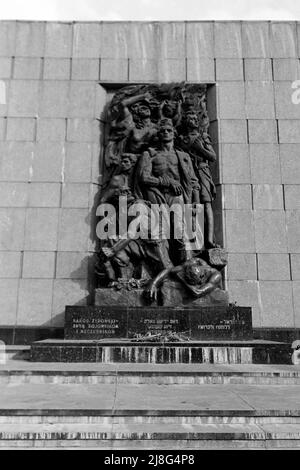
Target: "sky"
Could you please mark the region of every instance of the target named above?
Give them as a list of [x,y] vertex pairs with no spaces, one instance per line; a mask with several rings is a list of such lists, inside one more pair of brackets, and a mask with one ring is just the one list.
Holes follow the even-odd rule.
[[25,20],[70,21],[91,21],[156,20],[162,21],[167,20],[233,20],[300,20],[300,0],[191,0],[0,0],[0,20],[9,19]]

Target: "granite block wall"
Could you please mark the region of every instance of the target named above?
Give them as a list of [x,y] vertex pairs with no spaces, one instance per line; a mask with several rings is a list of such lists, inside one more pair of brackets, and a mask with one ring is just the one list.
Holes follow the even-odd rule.
[[1,21],[0,27],[0,326],[62,326],[65,304],[85,304],[90,302],[93,285],[90,277],[95,241],[93,226],[95,218],[94,198],[101,183],[99,160],[103,109],[112,92],[111,85],[124,85],[130,83],[184,81],[209,83],[208,106],[211,122],[211,134],[218,151],[219,161],[214,173],[218,186],[219,199],[217,204],[219,235],[229,253],[229,263],[226,275],[226,283],[232,302],[253,307],[253,320],[255,328],[300,328],[300,202],[300,104],[294,104],[292,83],[300,78],[300,22],[279,22],[59,23]]

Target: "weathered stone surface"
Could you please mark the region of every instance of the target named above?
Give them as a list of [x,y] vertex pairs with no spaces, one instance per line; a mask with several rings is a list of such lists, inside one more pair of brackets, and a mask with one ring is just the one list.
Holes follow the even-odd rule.
[[216,80],[226,81],[239,80],[244,80],[243,63],[243,59],[226,59],[216,58]]
[[63,144],[56,142],[42,142],[37,144],[34,151],[34,155],[32,176],[32,180],[40,182],[44,181],[49,182],[58,182],[62,180],[63,172],[63,166],[65,155],[65,148]]
[[218,268],[222,268],[226,266],[228,262],[228,253],[222,248],[214,248],[206,251],[206,255],[208,260],[208,264],[214,267]]
[[89,220],[89,213],[87,209],[71,209],[61,209],[58,237],[58,251],[87,251],[88,245],[88,239],[91,233],[91,228]]
[[256,253],[288,253],[285,212],[277,210],[275,211],[254,211],[254,227],[255,237]]
[[300,281],[300,254],[293,254],[293,252],[290,256],[291,260],[291,270],[292,280],[295,281]]
[[0,118],[0,141],[6,140],[5,139],[7,120],[6,118]]
[[[119,67],[120,69],[117,73],[117,75],[121,73],[125,80],[129,79],[137,81],[153,81],[157,80],[159,72],[158,71],[158,61],[154,59],[131,59],[129,62],[129,72],[128,69],[128,61],[125,59],[121,59]],[[107,63],[113,62],[119,62],[107,59],[102,59],[101,62],[102,63],[106,60]],[[110,80],[108,74],[106,80]]]
[[20,282],[18,302],[18,313],[17,311],[19,325],[38,325],[40,326],[48,323],[51,316],[52,294],[52,287],[53,281],[48,279],[21,279]]
[[299,184],[300,178],[300,169],[299,148],[299,144],[281,144],[279,148],[281,168],[282,174],[282,182],[288,184]]
[[16,325],[17,315],[18,290],[19,279],[0,279],[0,285],[1,307],[1,325],[6,326]]
[[289,256],[288,254],[272,253],[262,253],[258,255],[258,272],[259,280],[268,280],[272,281],[279,280],[290,280],[290,269]]
[[69,80],[71,75],[71,59],[53,58],[44,58],[44,72],[43,76],[45,80]]
[[0,28],[0,56],[4,56],[8,57],[16,55],[15,54],[15,42],[16,26],[16,22],[14,21],[1,21]]
[[41,117],[56,118],[63,118],[68,117],[68,111],[70,99],[69,92],[69,88],[70,86],[68,81],[62,81],[50,80],[48,81],[44,81],[41,88],[41,94],[39,108],[39,114]]
[[285,209],[289,210],[300,210],[300,184],[298,185],[284,185]]
[[259,184],[261,185],[253,185],[253,205],[254,209],[263,210],[283,210],[284,206],[283,205],[283,189],[282,185]]
[[52,314],[51,325],[57,327],[64,327],[65,307],[67,305],[86,305],[89,293],[87,289],[87,281],[82,279],[73,280],[67,279],[55,279],[53,283],[53,299]]
[[[21,271],[21,252],[16,252],[12,251],[4,252],[0,251],[0,278],[12,279],[16,279],[20,277]],[[4,299],[3,295],[1,299]]]
[[75,59],[75,57],[72,61],[72,74],[71,78],[74,80],[99,80],[99,76],[100,64],[99,59]]
[[214,60],[210,58],[199,58],[197,59],[187,59],[187,81],[194,82],[206,82],[215,81],[215,67]]
[[229,253],[255,253],[255,247],[253,225],[253,215],[251,211],[241,210],[225,210],[225,232],[226,236],[225,245]]
[[229,119],[222,119],[220,122],[220,143],[247,143],[247,120]]
[[[94,58],[100,58],[100,49],[102,45],[101,36],[102,28],[102,24],[98,23],[75,23],[73,27],[73,57]],[[109,34],[108,40],[110,36]]]
[[219,119],[243,119],[246,117],[245,106],[245,90],[244,83],[240,82],[235,83],[229,82],[219,82],[217,90],[218,90],[219,110]]
[[26,207],[28,203],[28,183],[16,182],[0,182],[0,207]]
[[250,169],[249,152],[249,148],[247,144],[222,144],[221,149],[221,153],[220,157],[221,163],[221,177],[223,183],[250,183]]
[[260,281],[259,285],[262,307],[262,311],[263,327],[294,327],[294,316],[292,296],[292,281]]
[[[127,81],[129,76],[129,69],[130,71],[130,80],[145,80],[149,79],[149,73],[147,73],[147,63],[141,60],[130,61],[130,66],[127,59],[108,59],[102,58],[100,64],[100,79],[104,81]],[[151,72],[153,64],[150,61],[150,66]]]
[[[130,29],[128,23],[116,23],[114,22],[109,24],[105,22],[102,27],[101,34],[101,41],[97,44],[101,44],[101,58],[113,58],[115,59],[128,58],[129,56],[131,45],[130,36]],[[99,54],[94,56],[99,58]]]
[[0,181],[20,181],[27,182],[29,179],[29,170],[32,159],[32,154],[34,147],[32,143],[26,142],[0,142],[0,157],[1,161],[0,170]]
[[278,142],[276,121],[270,119],[268,120],[248,120],[249,140],[250,143],[276,143]]
[[67,141],[72,142],[82,142],[80,143],[89,142],[100,142],[100,125],[97,119],[91,120],[93,119],[83,119],[77,118],[75,119],[67,119]]
[[85,252],[57,252],[56,275],[56,279],[87,279],[88,274],[89,254]]
[[228,256],[227,274],[229,280],[238,280],[236,281],[245,280],[256,280],[257,276],[256,255],[253,253],[229,253]]
[[77,208],[85,208],[89,207],[89,192],[90,188],[88,183],[65,183],[62,187],[62,207]]
[[186,24],[186,30],[187,40],[186,38],[187,56],[189,58],[196,58],[207,57],[214,58],[214,22],[192,22]]
[[229,280],[228,285],[229,298],[230,302],[235,302],[239,305],[244,306],[250,306],[252,309],[252,322],[254,328],[262,327],[263,325],[261,314],[261,303],[259,297],[259,285],[258,281],[252,280],[237,281],[233,281]]
[[215,57],[219,58],[237,58],[242,57],[242,51],[241,28],[241,22],[224,22],[216,21],[214,30],[215,38]]
[[13,74],[13,78],[18,79],[40,79],[42,71],[42,60],[39,58],[30,58],[16,57],[14,60]]
[[66,132],[66,119],[56,119],[38,118],[37,121],[37,141],[49,141],[47,142],[63,141],[65,140]]
[[274,100],[274,94],[273,83],[269,82],[247,81],[245,84],[246,108],[246,114],[247,118],[252,119],[269,119],[275,117]]
[[22,57],[43,57],[45,49],[45,22],[17,22],[16,29],[16,51],[15,55]]
[[284,144],[285,143],[300,143],[300,119],[298,120],[290,120],[286,119],[288,120],[280,120],[278,121],[279,133],[279,142]]
[[9,116],[16,117],[33,117],[38,114],[39,92],[39,82],[36,80],[11,80],[9,88],[9,103],[8,108]]
[[281,184],[281,176],[279,154],[279,146],[274,144],[251,144],[250,147],[251,179],[253,183],[262,184]]
[[24,247],[24,237],[25,215],[25,211],[20,208],[0,208],[0,228],[1,226],[0,235],[0,251],[22,251]]
[[92,146],[87,143],[68,143],[66,146],[65,176],[65,181],[70,182],[90,182],[91,172]]
[[271,57],[280,58],[297,57],[296,25],[296,22],[271,22],[270,26],[271,50]]
[[61,185],[58,183],[48,183],[42,182],[44,183],[30,183],[28,190],[28,207],[60,207],[60,201]]
[[300,211],[296,211],[296,210],[291,211],[287,210],[286,213],[287,232],[288,242],[288,252],[293,253],[300,253],[300,239],[299,235],[300,225]]
[[224,209],[231,209],[252,210],[252,197],[251,186],[248,184],[223,184],[224,190]]
[[42,278],[50,279],[54,279],[55,267],[55,252],[32,252],[24,251],[23,263],[22,278],[27,278],[44,279]]
[[11,78],[12,60],[13,59],[9,58],[3,57],[4,58],[0,58],[0,78],[3,79],[7,78]]
[[72,50],[72,40],[73,26],[72,24],[59,22],[60,23],[51,22],[47,22],[46,25],[45,56],[48,57],[70,57]]
[[69,101],[68,106],[68,117],[95,118],[100,116],[95,114],[96,108],[95,110],[96,102],[95,100],[96,96],[96,88],[100,87],[93,82],[85,81],[75,81],[75,80],[71,82],[70,89]]
[[300,326],[300,313],[299,315],[300,309],[300,283],[299,281],[295,281],[293,282],[292,283],[293,294],[294,310],[294,326],[295,328],[299,328]]
[[55,251],[57,248],[57,232],[59,213],[59,209],[55,208],[31,208],[26,210],[25,244],[25,250],[32,251]]
[[247,58],[263,58],[270,57],[270,41],[269,26],[269,22],[265,21],[252,22],[242,21],[242,36],[243,56]]
[[244,65],[245,69],[245,81],[272,81],[272,66],[271,59],[245,59]]
[[288,80],[293,81],[300,78],[300,65],[298,59],[291,59],[282,58],[280,59],[273,59],[274,80],[280,81],[284,80]]
[[36,125],[36,120],[31,118],[7,118],[7,133],[6,138],[10,141],[35,141]]
[[274,84],[275,98],[276,118],[284,120],[300,119],[300,106],[293,102],[293,93],[297,92],[296,99],[298,95],[298,91],[292,88],[292,81],[296,80],[297,77],[295,75],[294,80],[290,81],[286,81],[276,82]]

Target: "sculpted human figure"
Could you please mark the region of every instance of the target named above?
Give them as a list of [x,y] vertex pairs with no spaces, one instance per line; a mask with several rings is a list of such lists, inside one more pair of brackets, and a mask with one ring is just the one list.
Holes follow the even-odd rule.
[[192,159],[194,168],[200,184],[200,202],[204,204],[205,224],[205,245],[207,249],[216,247],[217,246],[214,241],[214,217],[212,207],[212,202],[216,196],[216,189],[213,182],[209,166],[209,162],[216,162],[216,155],[213,148],[208,134],[199,132],[199,120],[196,112],[190,110],[185,117],[185,123],[186,133],[178,138],[178,144],[181,149],[189,153]]
[[181,265],[164,269],[161,273],[152,280],[145,291],[145,296],[151,301],[157,300],[158,289],[163,282],[165,280],[170,277],[178,278],[188,290],[191,295],[195,298],[203,297],[219,287],[222,279],[220,273],[217,269],[210,267],[202,258],[191,258]]
[[[150,148],[142,154],[138,162],[135,181],[136,185],[135,190],[138,195],[153,204],[165,204],[170,207],[175,204],[183,205],[195,203],[199,203],[199,184],[195,174],[191,160],[188,154],[182,151],[179,151],[174,148],[174,130],[172,121],[169,119],[162,119],[159,124],[158,137],[159,144],[157,149]],[[184,261],[187,257],[186,245],[184,239],[177,239],[171,238],[169,242],[170,248],[173,253],[177,258],[175,264]],[[174,227],[171,227],[171,233],[174,233]]]

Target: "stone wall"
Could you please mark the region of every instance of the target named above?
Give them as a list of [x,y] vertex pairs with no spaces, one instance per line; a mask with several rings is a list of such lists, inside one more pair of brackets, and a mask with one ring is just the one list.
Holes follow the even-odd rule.
[[209,110],[211,121],[211,134],[219,152],[219,166],[215,172],[218,180],[220,228],[229,256],[227,283],[232,301],[244,306],[252,306],[254,327],[300,328],[300,106],[292,103],[292,82],[299,78],[299,25],[294,22],[81,23],[10,22],[0,22],[0,325],[5,326],[62,326],[65,304],[86,304],[92,289],[87,280],[95,244],[93,224],[94,216],[94,197],[98,190],[101,118],[110,85],[146,82],[188,81],[209,83]]

